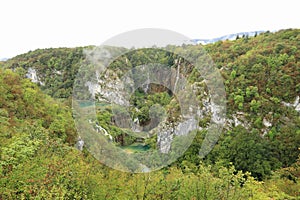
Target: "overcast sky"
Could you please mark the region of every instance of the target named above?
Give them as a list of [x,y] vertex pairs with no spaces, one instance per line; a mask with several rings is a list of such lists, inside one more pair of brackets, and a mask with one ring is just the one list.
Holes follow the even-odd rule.
[[99,0],[94,1],[90,0],[79,1],[75,0],[0,0],[0,58],[7,58],[39,48],[60,47],[70,47],[92,45],[99,45],[106,40],[120,33],[140,28],[160,28],[172,30],[194,39],[199,38],[203,39],[217,37],[232,33],[261,30],[275,30],[289,28],[300,28],[300,13],[298,4],[299,0],[253,0],[249,1],[235,0],[206,0],[183,1],[167,0],[107,0],[103,1]]

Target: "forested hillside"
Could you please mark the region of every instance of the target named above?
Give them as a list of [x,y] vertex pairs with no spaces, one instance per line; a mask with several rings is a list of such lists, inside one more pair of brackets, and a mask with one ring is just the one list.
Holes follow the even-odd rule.
[[[272,33],[268,32],[252,37],[244,37],[231,41],[221,41],[203,46],[197,45],[168,46],[175,52],[182,55],[187,54],[192,57],[200,53],[202,48],[209,54],[224,79],[227,109],[225,125],[219,140],[210,153],[202,159],[199,155],[199,150],[206,134],[206,127],[212,116],[210,112],[198,122],[203,129],[199,131],[188,150],[174,163],[158,171],[142,174],[120,172],[104,166],[88,152],[86,148],[80,151],[74,147],[78,137],[72,115],[71,101],[74,82],[80,66],[84,60],[84,50],[93,47],[41,49],[26,53],[0,63],[0,199],[167,199],[299,199],[300,193],[300,75],[300,30],[290,29]],[[106,79],[104,84],[115,87],[114,82],[127,70],[140,65],[149,60],[154,60],[178,69],[179,64],[185,66],[188,81],[192,84],[201,83],[202,79],[187,60],[178,63],[179,56],[169,52],[150,49],[132,51],[120,57],[109,65],[109,70],[115,74],[113,79]],[[167,119],[172,122],[179,116],[175,97],[168,89],[151,83],[146,92],[140,87],[129,101],[136,108],[131,110],[131,114],[145,130],[153,125],[149,115],[154,104],[159,104],[173,115]],[[114,122],[111,105],[101,105],[97,109],[97,126],[101,127],[116,145],[129,149],[137,142]],[[147,148],[157,148],[156,137],[142,141]],[[95,95],[99,100],[104,99],[102,94]],[[204,96],[198,93],[199,100]]]

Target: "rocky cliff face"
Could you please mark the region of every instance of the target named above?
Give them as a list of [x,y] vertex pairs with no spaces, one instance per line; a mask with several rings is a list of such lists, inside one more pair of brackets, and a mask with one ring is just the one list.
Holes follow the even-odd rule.
[[[157,134],[157,146],[161,152],[166,153],[170,151],[174,137],[181,135],[186,135],[191,130],[196,128],[200,129],[206,129],[208,124],[212,123],[214,124],[225,125],[225,129],[229,130],[234,127],[241,126],[250,130],[253,125],[249,117],[247,112],[232,111],[231,115],[226,118],[220,114],[222,109],[218,103],[213,101],[210,94],[205,87],[205,82],[194,82],[192,85],[193,90],[200,102],[198,106],[185,104],[190,112],[185,112],[179,113],[176,120],[163,121],[152,130],[152,134]],[[180,78],[179,74],[185,72],[191,73],[192,69],[185,66],[178,61],[175,60],[176,68],[168,74],[166,73],[154,73],[155,77],[148,71],[144,67],[140,67],[140,76],[133,76],[127,75],[121,76],[113,69],[109,69],[102,73],[96,72],[95,79],[86,81],[85,85],[92,96],[97,98],[99,101],[112,103],[124,108],[130,107],[130,96],[139,84],[145,93],[153,93],[165,91],[167,89],[160,84],[150,84],[156,80],[162,80],[163,85],[169,86],[170,90],[181,86]],[[128,128],[135,132],[142,132],[143,128],[140,123],[140,119],[136,117],[132,117],[125,114],[124,116],[116,113],[116,117],[117,125],[123,128]],[[260,131],[263,136],[271,130],[275,123],[272,118],[273,112],[261,117],[261,124]],[[48,84],[44,79],[37,69],[28,67],[26,77],[31,79],[32,81],[41,85]],[[298,95],[293,102],[282,102],[280,103],[288,109],[293,109],[300,113],[300,98]],[[54,76],[61,77],[57,79],[63,79],[63,76],[66,72],[62,69],[49,69]],[[188,113],[197,113],[198,119],[194,118]],[[105,131],[98,127],[99,132],[108,136]],[[127,57],[125,62],[121,64],[128,64],[127,68],[129,68]],[[197,123],[202,119],[207,119],[202,123]],[[170,75],[172,79],[165,78]]]
[[[128,89],[135,88],[135,80],[127,76],[121,78],[112,70],[108,70],[100,76],[98,72],[96,72],[96,81],[87,81],[85,84],[92,96],[97,96],[99,101],[112,103],[121,106],[127,107],[130,105],[128,93]],[[201,98],[199,108],[190,107],[189,110],[197,109],[191,112],[196,112],[200,119],[207,118],[209,119],[207,123],[224,124],[225,129],[227,130],[240,125],[249,130],[252,126],[251,122],[247,118],[247,114],[242,112],[237,111],[226,118],[226,119],[219,114],[221,108],[216,103],[212,102],[210,94],[206,91],[204,82],[195,82],[192,86],[195,94]],[[199,126],[198,119],[190,118],[181,114],[176,122],[164,121],[159,124],[152,130],[150,135],[157,134],[157,148],[163,153],[168,153],[171,149],[173,139],[177,136],[186,135],[192,130],[197,129],[199,130],[206,129],[206,126]],[[129,128],[134,132],[141,132],[144,128],[140,125],[139,118],[135,118],[131,120],[130,116],[120,117],[125,119],[123,120],[117,120],[119,124],[116,124],[123,128]],[[151,78],[148,73],[144,73],[143,82],[142,87],[145,93],[152,93],[161,92],[167,90],[164,86],[157,84],[151,84]],[[261,130],[262,136],[268,133],[271,129],[273,125],[272,118],[267,116],[262,116],[262,123],[263,127]],[[42,79],[34,68],[28,68],[26,77],[30,79],[35,83],[44,84],[41,80]],[[285,107],[294,109],[298,112],[300,112],[300,98],[298,95],[294,101],[295,102],[281,102]],[[110,141],[114,140],[107,130],[105,130],[101,127],[97,127],[98,132],[108,137]],[[172,75],[174,77],[171,82],[166,85],[176,85],[176,80],[178,80],[178,67]],[[163,79],[164,75],[159,73],[158,79]],[[58,71],[54,73],[59,76],[63,72]],[[129,91],[130,95],[134,91]],[[271,112],[269,116],[273,116]]]
[[181,122],[175,123],[171,123],[169,124],[165,122],[160,125],[160,126],[153,130],[152,129],[152,134],[155,133],[157,134],[157,147],[161,153],[168,153],[171,149],[172,142],[174,137],[179,136],[184,136],[189,134],[190,132],[199,128],[197,120],[193,119],[188,119],[186,120]]
[[[121,74],[115,70],[111,69],[107,69],[100,74],[96,69],[95,78],[85,81],[85,85],[88,89],[89,93],[100,102],[104,102],[116,105],[117,109],[112,108],[113,115],[112,123],[121,128],[130,129],[131,131],[139,133],[143,131],[149,131],[148,136],[157,136],[157,148],[162,153],[167,153],[171,151],[174,138],[178,136],[187,136],[192,130],[200,130],[208,128],[210,123],[222,126],[227,121],[222,114],[222,107],[215,102],[207,89],[205,81],[199,82],[189,83],[183,74],[187,75],[192,72],[192,65],[185,66],[182,62],[175,61],[177,67],[167,68],[162,66],[152,65],[142,65],[131,70],[125,74]],[[140,87],[146,94],[153,94],[162,92],[166,92],[172,95],[175,102],[180,108],[174,111],[176,116],[169,116],[164,119],[155,119],[155,115],[149,124],[144,124],[141,126],[139,118],[131,116],[128,112],[130,106],[130,99],[132,94]],[[199,126],[199,121],[203,118],[208,118],[207,123],[203,127]],[[169,106],[155,108],[163,111]],[[172,113],[166,110],[166,113]],[[172,109],[174,105],[169,107]],[[149,112],[151,112],[151,107]]]
[[36,83],[40,83],[38,84],[43,85],[45,84],[41,81],[39,80],[41,80],[40,77],[38,77],[37,71],[33,68],[28,68],[28,70],[26,76],[28,78],[33,82]]

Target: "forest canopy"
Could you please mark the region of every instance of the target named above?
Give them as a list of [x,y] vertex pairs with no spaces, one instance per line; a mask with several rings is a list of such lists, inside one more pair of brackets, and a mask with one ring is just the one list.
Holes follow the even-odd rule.
[[[227,117],[229,121],[212,151],[202,159],[198,154],[207,130],[199,131],[187,151],[174,163],[158,171],[142,174],[120,172],[107,167],[93,157],[85,148],[80,152],[75,146],[78,136],[74,123],[71,102],[75,77],[84,59],[84,49],[94,47],[38,49],[0,63],[0,199],[117,199],[300,199],[300,119],[299,115],[300,77],[300,29],[287,29],[273,33],[267,32],[251,37],[242,37],[232,41],[227,40],[205,45],[193,45],[169,46],[177,51],[197,55],[203,48],[211,57],[224,79],[227,102]],[[151,89],[157,93],[147,94],[140,89],[130,101],[139,109],[131,112],[140,119],[141,124],[149,125],[149,109],[157,102],[165,107],[168,112],[176,113],[176,104],[170,92],[166,89],[153,85]],[[154,58],[162,63],[176,67],[178,56],[162,51],[154,52],[148,49],[127,54],[111,63],[110,68],[120,75],[125,70],[141,64],[146,60]],[[134,140],[112,122],[111,109],[108,105],[97,112],[98,124],[108,130],[118,145],[132,144]],[[189,69],[188,81],[192,83],[201,81],[201,77],[188,62],[183,62]],[[155,138],[144,141],[150,148],[155,147]],[[210,119],[205,117],[198,122],[204,128]],[[35,81],[30,81],[29,71],[36,73]]]

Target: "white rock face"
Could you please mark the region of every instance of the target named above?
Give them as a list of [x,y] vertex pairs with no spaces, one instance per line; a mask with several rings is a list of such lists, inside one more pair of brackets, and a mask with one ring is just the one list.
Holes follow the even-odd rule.
[[[203,106],[197,105],[192,105],[188,107],[188,111],[183,113],[180,117],[182,119],[172,124],[165,122],[161,122],[159,126],[155,128],[150,131],[152,135],[157,133],[157,144],[158,150],[162,153],[169,153],[172,147],[172,142],[175,136],[180,136],[187,135],[193,130],[201,130],[202,128],[198,126],[198,119],[195,119],[195,114],[199,117],[204,117],[208,116],[211,117],[211,122],[218,125],[223,124],[227,121],[221,112],[224,109],[212,101],[210,95],[204,91],[205,82],[199,82],[198,84],[194,84],[193,88],[195,93],[199,93],[203,94],[202,103]],[[129,102],[130,94],[134,88],[134,83],[132,79],[128,76],[123,76],[121,80],[113,71],[107,70],[101,78],[96,71],[96,77],[97,81],[90,81],[86,83],[88,87],[91,94],[94,95],[98,94],[100,101],[106,101],[123,106],[129,106]],[[141,132],[142,128],[139,124],[139,119],[134,119],[131,129],[136,132]],[[148,84],[150,81],[149,76],[146,74],[145,84],[143,89],[147,92],[148,88],[147,82]],[[103,134],[107,135],[107,130],[106,132],[100,128],[98,129],[103,131]]]
[[157,146],[160,152],[163,153],[169,153],[169,152],[171,149],[172,142],[174,137],[176,136],[180,136],[189,134],[189,132],[197,129],[201,130],[202,129],[198,127],[198,123],[197,120],[193,119],[189,119],[174,125],[165,125],[161,127],[159,127],[153,132],[157,132]]
[[236,127],[240,125],[245,128],[248,129],[251,127],[251,124],[247,121],[245,115],[246,117],[246,114],[242,112],[236,112],[236,113],[231,115],[231,117],[226,119],[226,123],[225,121],[226,127],[224,128],[229,128]]
[[236,127],[240,125],[244,126],[243,125],[242,122],[240,122],[236,116],[237,115],[233,115],[234,125]]
[[61,71],[54,69],[54,73],[58,75],[61,75],[63,73]]
[[28,78],[34,83],[40,83],[38,84],[43,85],[45,84],[41,81],[40,81],[38,76],[36,70],[32,68],[28,68],[27,75],[26,73],[26,78]]
[[297,96],[294,102],[293,107],[297,107],[299,105],[299,101],[300,97],[298,96]]
[[264,118],[263,121],[263,125],[266,127],[271,127],[272,125],[272,123],[266,120],[268,119]]
[[35,69],[31,68],[29,68],[27,73],[26,76],[28,78],[32,80],[32,82],[38,82],[36,71]]
[[300,112],[300,104],[298,104],[295,108],[296,111],[299,112]]
[[300,97],[298,96],[297,96],[294,102],[295,103],[287,103],[283,101],[282,104],[288,107],[292,107],[298,112],[300,112]]
[[200,118],[210,117],[210,123],[216,124],[218,125],[222,125],[226,123],[226,118],[222,112],[224,109],[219,105],[218,105],[212,101],[210,94],[206,92],[204,88],[205,84],[205,81],[195,83],[192,85],[193,93],[202,95],[202,99],[200,101],[202,102],[202,106],[189,106],[188,108],[189,112],[182,115],[183,120],[172,125],[160,127],[154,132],[157,132],[157,146],[161,153],[168,153],[171,149],[171,145],[174,137],[181,135],[187,135],[190,131],[195,130],[202,130],[203,128],[198,126],[198,121],[192,116],[195,115]]
[[167,153],[169,152],[171,148],[171,144],[174,136],[174,129],[171,127],[166,127],[165,129],[161,130],[157,133],[157,144],[158,150],[162,153]]
[[188,119],[188,120],[181,122],[175,127],[175,132],[173,133],[177,136],[183,135],[187,135],[190,131],[197,129],[198,129],[198,124],[196,120],[194,119]]
[[212,122],[216,123],[217,124],[224,124],[225,120],[221,115],[221,110],[222,110],[221,106],[217,105],[213,102],[211,102],[210,106],[212,114]]
[[298,96],[297,96],[294,102],[293,106],[297,112],[300,112],[300,101],[299,103],[300,97]]
[[26,76],[27,78],[31,79],[31,81],[35,83],[39,82],[37,75],[36,70],[32,68],[29,68],[27,73]]
[[209,112],[211,115],[211,122],[218,124],[224,124],[226,120],[224,119],[226,118],[222,117],[221,110],[222,112],[222,107],[218,105],[211,101],[210,96],[206,97],[208,98],[202,100],[203,106],[204,106],[201,111],[201,114],[198,116],[204,116],[208,114]]
[[272,125],[271,121],[270,123],[266,118],[263,118],[263,126],[264,124],[265,128],[261,129],[262,133],[262,136],[265,136],[269,131],[269,129]]
[[100,86],[98,84],[90,82],[91,81],[89,81],[85,83],[85,86],[87,86],[89,91],[92,95],[94,98],[95,96],[95,94],[98,93],[99,89],[100,91]]
[[99,78],[99,73],[96,73],[97,82],[93,83],[88,81],[86,84],[89,88],[90,93],[94,96],[95,94],[99,94],[100,101],[106,101],[123,106],[129,106],[129,94],[126,93],[126,87],[132,87],[133,83],[133,80],[127,79],[122,81],[116,76],[112,78],[108,76],[109,71],[105,74],[103,78]]

